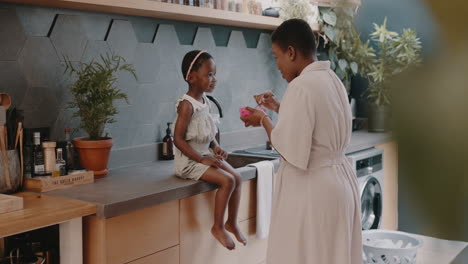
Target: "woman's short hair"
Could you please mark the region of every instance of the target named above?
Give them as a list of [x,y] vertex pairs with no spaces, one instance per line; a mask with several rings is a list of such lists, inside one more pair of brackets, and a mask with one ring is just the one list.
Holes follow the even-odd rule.
[[309,24],[305,21],[301,19],[290,19],[285,21],[273,32],[271,37],[272,43],[276,44],[285,52],[289,45],[293,47],[306,58],[316,53],[316,43],[314,34]]

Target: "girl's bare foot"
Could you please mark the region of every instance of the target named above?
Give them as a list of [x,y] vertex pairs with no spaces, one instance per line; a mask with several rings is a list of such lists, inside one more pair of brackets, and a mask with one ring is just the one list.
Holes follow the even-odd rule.
[[229,222],[228,221],[225,225],[225,229],[230,232],[234,234],[237,240],[245,246],[246,244],[247,246],[247,240],[242,233],[239,228],[237,224],[233,224]]
[[234,241],[232,239],[229,235],[224,228],[215,226],[213,226],[211,230],[212,235],[225,247],[230,250],[233,250],[235,247]]

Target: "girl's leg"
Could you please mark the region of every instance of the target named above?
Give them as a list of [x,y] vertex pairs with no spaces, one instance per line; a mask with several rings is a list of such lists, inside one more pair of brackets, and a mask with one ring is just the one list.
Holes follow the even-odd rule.
[[245,245],[247,244],[247,240],[241,232],[237,223],[238,209],[239,209],[241,193],[242,180],[240,175],[233,169],[231,165],[226,162],[223,162],[222,169],[228,172],[234,177],[235,181],[235,186],[234,190],[231,195],[229,202],[228,213],[228,219],[225,225],[226,230],[227,230],[235,235],[238,241]]
[[230,250],[235,248],[234,242],[226,231],[224,224],[224,213],[226,209],[229,199],[234,189],[235,185],[235,180],[232,175],[220,169],[211,167],[202,175],[201,180],[216,184],[220,186],[217,192],[215,197],[214,220],[214,224],[211,230],[214,237],[224,246]]

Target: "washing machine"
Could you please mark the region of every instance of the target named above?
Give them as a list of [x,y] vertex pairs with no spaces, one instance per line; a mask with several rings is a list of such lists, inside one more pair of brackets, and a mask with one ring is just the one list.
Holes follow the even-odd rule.
[[375,229],[379,229],[382,221],[383,205],[384,174],[383,165],[383,157],[384,153],[382,149],[371,148],[346,155],[350,158],[358,180],[361,202],[361,222],[363,230]]

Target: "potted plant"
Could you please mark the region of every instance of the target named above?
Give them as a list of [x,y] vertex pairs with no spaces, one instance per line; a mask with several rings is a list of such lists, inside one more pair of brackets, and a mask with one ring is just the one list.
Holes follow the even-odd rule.
[[387,18],[380,26],[374,23],[374,31],[371,35],[371,40],[376,43],[376,56],[374,62],[370,65],[370,69],[367,75],[369,83],[367,90],[367,96],[370,101],[369,110],[369,119],[368,130],[372,132],[382,132],[388,130],[390,121],[389,123],[391,100],[391,94],[390,83],[393,77],[412,66],[419,64],[421,61],[421,43],[414,30],[410,29],[404,29],[401,35],[396,32],[389,31],[387,28]]
[[358,75],[365,75],[369,70],[369,65],[371,65],[375,56],[374,50],[370,45],[370,41],[362,42],[358,33],[353,24],[355,13],[355,8],[349,7],[319,7],[319,14],[318,21],[321,31],[316,33],[319,40],[322,39],[323,49],[318,52],[324,54],[331,63],[331,67],[343,83],[349,94],[351,89],[351,77]]
[[65,72],[71,75],[76,74],[77,80],[70,85],[70,91],[72,96],[72,100],[69,104],[69,108],[76,110],[72,117],[80,117],[80,128],[84,130],[88,135],[88,137],[82,137],[73,139],[73,143],[78,152],[81,165],[87,169],[94,171],[95,178],[101,178],[106,176],[108,172],[107,166],[111,148],[114,140],[103,133],[106,124],[116,122],[112,117],[119,112],[114,105],[114,100],[123,99],[128,102],[126,94],[115,86],[116,79],[115,74],[120,71],[126,71],[132,74],[136,80],[137,78],[133,66],[125,63],[125,59],[115,54],[106,54],[106,56],[100,56],[101,62],[93,61],[86,63],[80,62],[78,66],[74,66],[68,58],[65,58],[66,67]]

